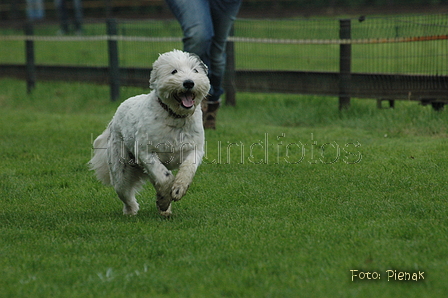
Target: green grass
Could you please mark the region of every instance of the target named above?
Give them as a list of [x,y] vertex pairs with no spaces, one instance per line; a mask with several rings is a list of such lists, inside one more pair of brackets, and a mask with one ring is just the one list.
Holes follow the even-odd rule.
[[[353,100],[350,111],[337,112],[337,99],[311,96],[239,93],[236,107],[223,106],[219,113],[217,131],[206,131],[207,154],[186,197],[175,204],[173,217],[165,220],[157,214],[153,189],[148,185],[138,197],[141,207],[140,213],[133,217],[122,216],[121,204],[113,190],[100,184],[86,166],[91,154],[91,135],[96,136],[103,130],[119,103],[108,103],[109,91],[107,87],[84,84],[39,83],[34,93],[27,96],[24,82],[4,78],[0,82],[0,234],[0,286],[3,297],[385,297],[443,297],[447,295],[448,244],[447,157],[448,114],[406,102],[397,102],[395,109],[377,110],[373,101]],[[412,272],[424,271],[424,281],[386,281],[388,269]],[[351,269],[379,272],[381,279],[376,281],[351,281]],[[147,91],[133,88],[122,88],[123,98]]]

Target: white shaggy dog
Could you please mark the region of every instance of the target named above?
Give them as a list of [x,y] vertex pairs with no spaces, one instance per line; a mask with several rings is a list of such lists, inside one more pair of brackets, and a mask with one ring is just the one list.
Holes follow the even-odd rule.
[[[127,215],[135,215],[140,210],[134,194],[143,186],[145,180],[149,180],[155,188],[157,195],[157,207],[162,215],[167,216],[171,215],[171,202],[179,200],[184,196],[202,159],[204,152],[204,134],[200,104],[203,98],[207,95],[210,88],[206,65],[196,55],[175,50],[162,54],[154,63],[150,78],[151,93],[129,98],[120,105],[107,128],[94,142],[94,155],[90,162],[91,169],[96,171],[97,178],[107,185],[112,185],[124,205],[123,212]],[[175,177],[170,170],[179,169]]]

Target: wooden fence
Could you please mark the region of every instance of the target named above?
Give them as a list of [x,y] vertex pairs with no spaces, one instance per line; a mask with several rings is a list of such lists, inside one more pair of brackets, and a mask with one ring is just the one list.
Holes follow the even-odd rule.
[[[379,107],[384,100],[388,101],[392,108],[395,100],[408,100],[432,105],[434,109],[441,110],[448,101],[448,76],[441,75],[381,74],[351,73],[351,44],[362,41],[351,40],[350,30],[351,26],[349,19],[340,20],[340,40],[336,41],[339,45],[339,72],[295,71],[253,70],[243,70],[235,69],[234,52],[234,43],[238,42],[238,38],[230,37],[227,46],[227,65],[225,82],[226,96],[226,104],[236,105],[236,92],[269,92],[326,95],[339,97],[339,109],[349,108],[351,97],[376,99]],[[26,79],[29,93],[35,86],[37,80],[85,81],[111,85],[111,101],[119,98],[120,86],[136,86],[147,87],[147,80],[150,68],[119,67],[118,57],[119,50],[117,41],[120,37],[117,33],[117,23],[113,20],[107,20],[107,34],[109,66],[105,67],[63,66],[36,65],[34,61],[34,41],[39,39],[34,36],[31,23],[26,26],[26,34],[23,38],[26,44],[26,64],[21,65],[13,64],[0,64],[0,77],[14,77],[22,79]],[[437,36],[432,38],[448,40],[448,36]],[[378,41],[363,41],[367,42],[380,42]]]

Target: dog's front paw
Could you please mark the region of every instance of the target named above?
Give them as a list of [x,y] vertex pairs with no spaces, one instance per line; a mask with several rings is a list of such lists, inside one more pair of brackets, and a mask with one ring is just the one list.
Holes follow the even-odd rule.
[[158,200],[157,198],[156,204],[160,214],[161,215],[165,217],[167,217],[171,216],[172,212],[171,207],[171,200],[169,199],[164,199],[166,198],[158,194]]
[[189,187],[189,185],[186,185],[182,183],[176,182],[175,182],[172,188],[171,195],[173,199],[173,200],[177,201],[181,199],[186,193]]
[[171,203],[165,211],[162,211],[159,207],[159,211],[160,215],[164,216],[165,217],[170,217],[172,214]]

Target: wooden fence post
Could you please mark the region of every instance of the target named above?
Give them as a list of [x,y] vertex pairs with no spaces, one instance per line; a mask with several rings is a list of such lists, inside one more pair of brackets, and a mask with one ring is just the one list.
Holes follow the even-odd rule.
[[[350,106],[350,90],[351,68],[351,44],[340,44],[340,63],[339,86],[339,110],[346,109]],[[351,39],[351,19],[340,19],[340,39]]]
[[119,65],[118,48],[118,44],[117,40],[112,38],[118,35],[117,23],[115,19],[107,19],[107,34],[109,38],[108,41],[109,68],[110,89],[111,101],[115,101],[119,98],[120,94],[120,72]]
[[[27,89],[27,93],[30,94],[35,87],[36,77],[35,59],[34,50],[34,41],[32,40],[27,40],[25,41],[26,57],[26,65]],[[34,34],[33,26],[32,22],[27,22],[25,25],[25,32],[26,36],[33,36]]]
[[[236,106],[236,99],[235,76],[235,62],[234,45],[234,41],[227,41],[226,46],[226,64],[224,80],[224,87],[226,94],[226,105]],[[234,36],[234,27],[232,26],[229,36]]]

